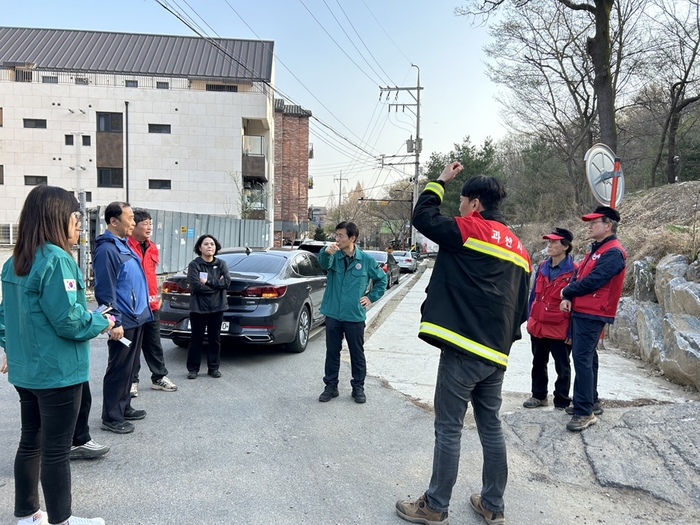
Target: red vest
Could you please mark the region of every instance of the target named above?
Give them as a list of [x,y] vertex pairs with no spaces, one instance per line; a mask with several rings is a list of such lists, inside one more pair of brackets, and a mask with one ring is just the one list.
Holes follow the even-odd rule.
[[[542,272],[540,267],[536,275],[535,286],[535,295],[530,310],[527,326],[528,332],[535,337],[562,340],[566,339],[569,325],[570,313],[560,311],[559,306],[561,302],[560,291],[570,283],[574,270],[560,273],[556,278],[550,281]],[[549,264],[547,259],[541,264]]]
[[146,278],[148,286],[148,297],[150,309],[154,311],[159,309],[160,299],[156,273],[156,268],[159,262],[158,247],[148,239],[145,253],[143,253],[139,242],[131,236],[127,236],[127,242],[130,248],[139,256]]
[[[618,304],[621,294],[626,269],[623,270],[598,289],[589,294],[572,298],[572,311],[597,316],[615,318]],[[611,249],[619,249],[626,260],[626,252],[617,239],[613,239],[603,244],[595,253],[589,252],[580,265],[577,274],[577,280],[581,280],[592,272],[602,254]]]

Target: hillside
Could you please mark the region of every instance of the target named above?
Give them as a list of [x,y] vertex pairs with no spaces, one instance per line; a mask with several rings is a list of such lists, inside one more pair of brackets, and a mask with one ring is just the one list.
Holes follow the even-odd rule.
[[[657,260],[669,253],[679,253],[687,256],[691,261],[696,257],[700,242],[700,181],[690,181],[626,194],[619,208],[621,219],[618,230],[618,237],[628,253],[628,269],[625,281],[625,293],[631,293],[633,285],[631,268],[634,261],[650,255]],[[534,224],[524,225],[518,233],[532,255],[546,246],[540,236],[556,226],[567,228],[574,233],[574,256],[583,256],[588,246],[587,227],[577,214],[570,219],[554,224]],[[532,258],[538,262],[539,258],[535,254]]]

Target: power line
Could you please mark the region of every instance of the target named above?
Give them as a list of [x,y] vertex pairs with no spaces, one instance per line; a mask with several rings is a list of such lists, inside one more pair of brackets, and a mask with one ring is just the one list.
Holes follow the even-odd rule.
[[306,5],[303,0],[298,0],[328,36],[353,64],[372,82],[376,82],[376,80],[372,79],[347,53],[326,29]]
[[365,6],[368,11],[388,38],[397,49],[404,57],[409,63],[413,63],[403,52],[387,32],[366,3],[365,0],[362,0],[362,2]]

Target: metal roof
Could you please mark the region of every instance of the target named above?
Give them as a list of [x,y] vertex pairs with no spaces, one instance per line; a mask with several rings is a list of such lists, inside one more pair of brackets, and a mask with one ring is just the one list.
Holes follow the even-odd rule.
[[311,117],[313,113],[299,105],[287,105],[284,99],[275,98],[274,102],[275,112],[283,112],[283,114],[288,116]]
[[216,43],[197,37],[69,30],[0,27],[0,65],[12,66],[29,63],[43,69],[104,73],[226,80],[271,81],[274,41],[223,39],[211,39]]

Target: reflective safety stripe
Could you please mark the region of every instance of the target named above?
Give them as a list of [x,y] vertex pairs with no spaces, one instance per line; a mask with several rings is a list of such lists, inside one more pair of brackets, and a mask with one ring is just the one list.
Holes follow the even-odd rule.
[[467,248],[511,262],[523,268],[526,272],[530,273],[530,266],[527,260],[523,257],[515,253],[494,244],[471,237],[465,241],[463,246]]
[[426,186],[424,190],[425,191],[431,191],[438,195],[441,201],[444,199],[444,188],[443,186],[436,182],[429,182]]
[[460,335],[447,329],[431,323],[423,322],[420,325],[419,333],[424,333],[438,338],[455,345],[469,352],[506,367],[508,363],[508,355],[502,353]]

